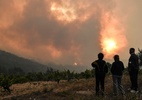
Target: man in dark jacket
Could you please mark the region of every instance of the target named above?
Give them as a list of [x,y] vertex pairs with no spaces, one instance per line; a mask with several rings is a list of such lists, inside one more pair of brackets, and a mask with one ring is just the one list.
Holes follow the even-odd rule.
[[99,84],[101,84],[101,92],[103,96],[104,94],[104,84],[105,76],[108,71],[108,66],[107,66],[105,61],[103,60],[104,56],[102,53],[99,53],[98,56],[98,60],[97,60],[91,63],[93,64],[91,64],[92,66],[95,70],[96,84],[96,95],[99,95]]
[[124,66],[123,62],[119,60],[119,55],[115,55],[114,58],[114,62],[112,64],[111,70],[113,81],[113,91],[115,96],[119,95],[118,94],[118,88],[120,90],[122,95],[126,94],[125,93],[123,87],[121,83],[123,73],[124,67]]
[[129,52],[130,54],[130,56],[128,64],[128,69],[130,77],[131,85],[131,91],[132,93],[136,93],[137,91],[138,85],[137,80],[138,82],[138,74],[139,66],[138,61],[138,57],[135,53],[135,49],[134,48],[130,48]]

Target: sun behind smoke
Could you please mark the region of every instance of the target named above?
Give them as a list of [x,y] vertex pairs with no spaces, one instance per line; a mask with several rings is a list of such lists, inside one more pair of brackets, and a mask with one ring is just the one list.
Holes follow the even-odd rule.
[[115,41],[110,39],[107,40],[103,42],[106,42],[104,43],[106,46],[105,51],[108,52],[113,52],[116,48],[117,50],[117,46]]
[[124,49],[125,46],[126,48],[127,42],[125,35],[124,26],[122,25],[117,17],[113,16],[109,13],[108,13],[106,14],[102,17],[101,26],[102,24],[101,35],[101,39],[100,39],[102,51],[105,55],[105,58],[109,59],[113,59],[111,58],[116,54],[117,54]]

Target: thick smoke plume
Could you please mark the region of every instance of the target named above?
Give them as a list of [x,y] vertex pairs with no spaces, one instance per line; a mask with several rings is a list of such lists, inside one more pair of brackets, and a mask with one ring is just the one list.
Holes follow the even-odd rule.
[[[125,28],[123,27],[123,23],[121,23],[121,18],[117,18],[117,12],[115,12],[117,7],[117,2],[114,0],[0,0],[0,38],[1,36],[0,45],[0,49],[4,50],[9,51],[18,55],[30,58],[35,59],[44,63],[50,62],[54,62],[58,64],[62,63],[63,64],[75,64],[75,65],[79,64],[88,65],[94,58],[100,52],[104,52],[108,57],[111,55],[110,52],[106,51],[106,46],[105,42],[108,41],[105,39],[115,39],[116,43],[116,47],[113,51],[112,54],[120,52],[127,45],[119,45],[123,42],[127,42],[125,36]],[[123,39],[122,41],[116,40],[119,38]]]

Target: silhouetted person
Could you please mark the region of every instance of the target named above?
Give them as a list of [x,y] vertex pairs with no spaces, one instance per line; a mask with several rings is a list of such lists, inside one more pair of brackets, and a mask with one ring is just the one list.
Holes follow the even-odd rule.
[[138,61],[138,57],[135,53],[135,49],[134,48],[130,48],[129,50],[130,56],[128,64],[128,69],[130,77],[131,85],[130,91],[131,90],[130,92],[135,93],[137,92],[138,86],[138,82],[137,84],[138,78],[138,74],[139,66]]
[[104,56],[103,53],[99,53],[98,56],[98,60],[97,60],[93,62],[91,63],[93,64],[91,64],[94,69],[95,67],[95,71],[96,85],[96,95],[99,95],[99,89],[100,91],[99,85],[101,85],[101,94],[104,95],[104,88],[105,90],[104,85],[105,76],[108,71],[108,66],[107,66],[105,61],[103,60]]
[[114,62],[112,64],[111,70],[113,81],[113,92],[116,97],[118,94],[118,90],[120,90],[121,94],[124,95],[125,93],[123,87],[121,83],[123,73],[124,67],[124,66],[123,62],[119,60],[119,55],[115,55],[114,58]]

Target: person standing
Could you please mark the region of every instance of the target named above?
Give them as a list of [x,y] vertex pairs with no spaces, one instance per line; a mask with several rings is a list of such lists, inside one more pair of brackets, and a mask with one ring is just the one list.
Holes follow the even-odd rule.
[[135,53],[135,49],[134,48],[130,48],[129,51],[130,55],[128,63],[128,69],[130,77],[131,85],[130,91],[131,93],[135,93],[138,92],[138,72],[139,68],[138,57]]
[[120,55],[115,55],[114,58],[114,62],[112,63],[111,70],[113,82],[113,92],[116,97],[118,94],[118,90],[120,90],[121,94],[124,95],[125,93],[125,91],[124,90],[121,82],[124,69],[124,65],[122,61],[120,61],[119,56]]
[[106,65],[106,61],[103,60],[104,56],[104,54],[103,53],[99,53],[98,56],[98,60],[95,61],[91,63],[92,67],[95,69],[95,73],[96,85],[96,93],[97,97],[99,94],[100,88],[99,90],[99,85],[101,85],[101,93],[103,97],[104,94],[104,88],[105,90],[104,86],[104,82],[106,74],[108,71],[108,66]]

